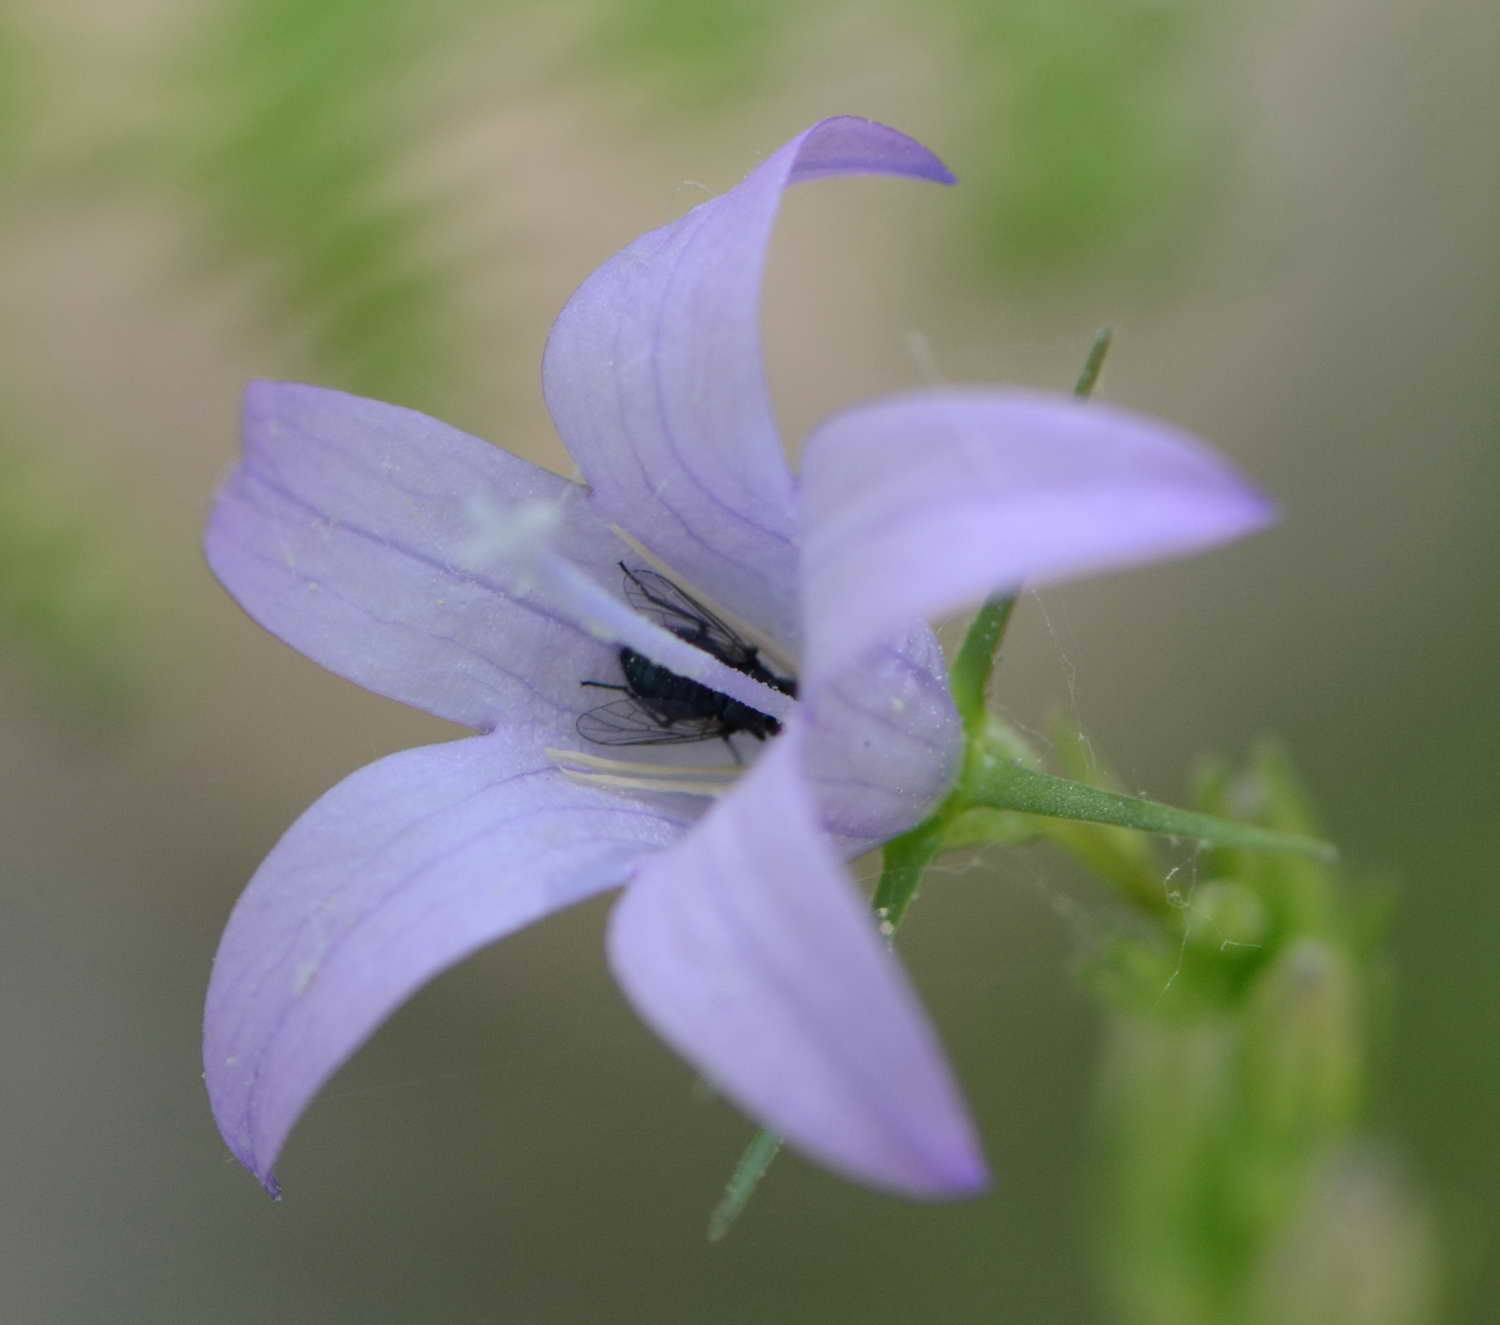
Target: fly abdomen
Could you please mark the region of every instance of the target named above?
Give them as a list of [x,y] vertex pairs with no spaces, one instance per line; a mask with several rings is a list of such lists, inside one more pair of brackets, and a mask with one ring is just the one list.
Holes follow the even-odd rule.
[[620,660],[628,691],[645,707],[663,722],[710,720],[723,724],[726,735],[745,730],[761,740],[780,731],[780,723],[775,719],[699,682],[676,673],[624,646],[620,651]]
[[726,696],[696,681],[678,674],[627,647],[622,647],[619,654],[621,667],[629,692],[666,719],[721,716],[726,705],[733,702]]

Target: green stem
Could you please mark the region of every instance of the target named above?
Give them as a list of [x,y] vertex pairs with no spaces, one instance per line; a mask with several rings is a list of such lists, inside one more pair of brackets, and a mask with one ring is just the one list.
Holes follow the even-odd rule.
[[1232,847],[1288,850],[1327,860],[1336,859],[1336,850],[1329,844],[1310,838],[1273,831],[1106,790],[1027,768],[1001,756],[987,755],[971,761],[961,792],[964,803],[1019,811],[1057,818],[1101,823]]

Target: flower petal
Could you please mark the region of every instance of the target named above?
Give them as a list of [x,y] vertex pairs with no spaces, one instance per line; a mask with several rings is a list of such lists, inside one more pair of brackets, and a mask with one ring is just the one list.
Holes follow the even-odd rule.
[[601,517],[622,527],[732,611],[792,644],[797,640],[795,521],[791,481],[767,395],[759,347],[759,295],[766,250],[782,192],[792,182],[838,174],[883,173],[951,183],[942,162],[910,138],[868,120],[842,116],[815,125],[776,152],[733,190],[694,209],[685,217],[638,239],[591,275],[565,307],[552,332],[544,360],[543,386],[556,426],[589,483]]
[[1224,461],[1182,432],[1125,410],[1059,396],[1010,391],[944,390],[887,398],[839,414],[819,427],[807,445],[801,478],[805,631],[804,682],[839,672],[878,640],[914,619],[931,619],[992,593],[1183,555],[1256,531],[1273,519],[1273,508]]
[[805,764],[822,828],[840,838],[848,855],[874,847],[920,822],[946,793],[956,776],[962,753],[962,729],[947,683],[946,663],[934,634],[921,626],[901,640],[886,642],[865,654],[858,663],[802,692],[807,731]]
[[519,602],[498,577],[476,567],[470,551],[481,531],[475,510],[550,501],[560,508],[551,536],[556,549],[609,585],[620,580],[615,562],[630,551],[591,515],[578,486],[414,411],[329,390],[288,383],[258,382],[246,391],[245,455],[220,492],[204,541],[210,565],[229,591],[259,623],[318,662],[369,689],[476,728],[577,713],[589,698],[578,681],[614,674],[614,649],[540,602]]
[[617,905],[610,924],[609,949],[614,972],[642,1017],[740,1106],[821,1162],[853,1178],[913,1196],[939,1198],[975,1193],[988,1181],[973,1129],[936,1038],[901,970],[813,818],[811,798],[800,771],[800,723],[794,721],[738,787],[718,804],[678,846],[651,859]]
[[233,911],[215,962],[205,1014],[205,1074],[216,1119],[233,1153],[274,1192],[271,1167],[291,1127],[315,1092],[394,1009],[433,976],[483,945],[626,878],[642,856],[677,838],[687,823],[661,808],[572,784],[539,752],[547,733],[507,727],[491,735],[403,752],[354,773],[308,809],[267,858]]

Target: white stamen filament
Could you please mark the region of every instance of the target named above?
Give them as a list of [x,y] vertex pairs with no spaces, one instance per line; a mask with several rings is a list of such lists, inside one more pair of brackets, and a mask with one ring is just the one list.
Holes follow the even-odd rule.
[[740,766],[730,765],[693,767],[654,764],[614,759],[570,750],[548,749],[543,752],[570,778],[580,783],[615,790],[642,790],[657,793],[670,793],[715,798],[728,792],[744,770]]

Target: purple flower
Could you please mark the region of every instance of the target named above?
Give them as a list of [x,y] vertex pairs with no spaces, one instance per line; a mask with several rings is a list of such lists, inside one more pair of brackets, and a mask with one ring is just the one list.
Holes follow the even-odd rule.
[[[609,962],[639,1014],[733,1100],[812,1157],[853,1178],[912,1196],[972,1194],[988,1180],[971,1122],[930,1025],[842,862],[921,821],[954,781],[963,739],[928,620],[993,591],[1182,554],[1260,527],[1268,507],[1221,462],[1166,426],[1070,398],[988,390],[931,390],[873,401],[832,417],[808,439],[800,477],[790,474],[773,421],[758,350],[758,295],[768,238],[786,185],[837,174],[880,173],[951,183],[946,167],[912,139],[869,121],[841,116],[799,134],[732,190],[634,243],[591,275],[562,312],[545,353],[544,388],[551,412],[588,484],[582,487],[409,410],[307,386],[258,382],[246,395],[244,458],[221,491],[205,539],[211,567],[251,616],[295,648],[359,684],[475,729],[476,736],[393,755],[354,774],[309,808],[264,861],[231,917],[215,963],[206,1011],[206,1075],[216,1119],[232,1151],[274,1191],[271,1167],[297,1117],[330,1074],[423,982],[478,948],[578,900],[628,884],[610,919]],[[640,584],[688,593],[726,627],[673,615],[643,597]],[[665,738],[722,734],[726,739],[611,747],[603,723]]]

